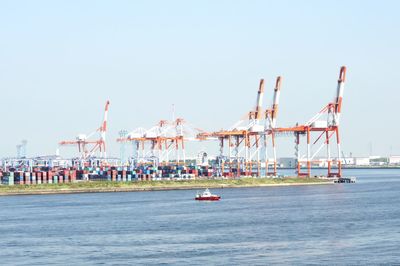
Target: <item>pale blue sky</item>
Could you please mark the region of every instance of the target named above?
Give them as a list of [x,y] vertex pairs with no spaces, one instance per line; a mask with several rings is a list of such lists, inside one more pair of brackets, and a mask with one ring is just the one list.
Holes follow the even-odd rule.
[[[1,156],[15,155],[15,146],[23,139],[28,139],[28,155],[53,154],[59,140],[73,138],[79,132],[89,133],[99,125],[105,100],[110,99],[109,128],[109,152],[118,156],[117,131],[123,128],[150,127],[162,118],[170,118],[171,103],[175,103],[177,115],[206,130],[215,130],[229,127],[254,105],[259,78],[266,79],[266,101],[270,102],[272,88],[276,75],[284,76],[278,125],[285,126],[307,121],[334,96],[339,68],[342,64],[349,67],[343,105],[342,126],[343,151],[357,155],[368,155],[370,142],[375,154],[388,155],[392,146],[393,153],[400,154],[398,109],[400,76],[398,72],[400,59],[400,3],[396,1],[0,1],[0,49],[1,133],[0,144]],[[279,155],[293,155],[293,140],[280,140]]]

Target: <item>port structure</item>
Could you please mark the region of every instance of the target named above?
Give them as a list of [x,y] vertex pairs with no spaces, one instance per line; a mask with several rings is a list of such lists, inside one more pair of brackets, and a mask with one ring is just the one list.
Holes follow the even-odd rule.
[[[325,146],[328,166],[327,177],[342,177],[342,157],[340,142],[340,120],[345,81],[346,79],[346,67],[342,66],[340,70],[335,99],[320,110],[317,114],[304,124],[297,124],[296,126],[283,128],[275,128],[275,132],[278,134],[292,133],[295,138],[295,155],[297,159],[297,165],[296,170],[298,176],[311,176],[311,167],[313,162],[319,162],[315,158]],[[306,150],[305,154],[301,154],[300,149],[300,143],[301,137],[306,137]],[[337,150],[333,155],[331,148],[331,143],[336,141]],[[317,149],[312,153],[314,146]]]
[[136,166],[146,165],[161,166],[173,163],[177,165],[185,165],[186,159],[185,143],[188,141],[199,141],[196,136],[201,132],[205,132],[202,130],[194,127],[181,118],[178,118],[172,121],[161,120],[154,126],[147,130],[141,127],[137,128],[124,137],[117,138],[117,142],[124,143],[128,142],[132,143],[133,156],[131,157],[130,164]]
[[[107,159],[106,148],[106,142],[107,122],[109,106],[110,102],[108,100],[105,105],[104,111],[104,115],[103,120],[99,128],[98,128],[93,132],[89,134],[79,134],[75,140],[64,140],[59,142],[59,146],[73,145],[77,145],[80,156],[79,160],[86,160],[92,157],[94,157],[98,154],[100,158]],[[100,133],[98,139],[91,139],[96,133]]]
[[27,145],[27,140],[22,140],[20,144],[16,145],[17,151],[17,157],[15,158],[19,159],[22,158],[26,158],[27,156],[27,150],[26,152],[27,148],[26,149]]
[[[273,97],[273,102],[271,106],[264,111],[262,106],[264,94],[264,79],[261,79],[258,88],[255,108],[249,112],[229,129],[208,133],[199,134],[198,138],[205,140],[218,138],[220,153],[217,158],[218,176],[227,176],[232,177],[247,176],[276,175],[277,168],[277,164],[275,142],[275,130],[280,95],[281,83],[282,79],[279,75],[276,80]],[[272,151],[272,159],[268,151],[270,148],[271,143]]]
[[[326,149],[328,172],[327,177],[332,177],[337,182],[355,182],[355,178],[342,176],[342,159],[346,159],[340,147],[340,122],[347,67],[340,68],[335,98],[321,109],[317,114],[305,123],[289,127],[277,127],[277,118],[282,78],[278,77],[275,84],[272,104],[264,110],[262,105],[264,94],[264,79],[259,82],[255,107],[231,128],[210,133],[194,127],[181,118],[175,119],[175,114],[170,121],[162,120],[149,130],[138,128],[129,133],[124,130],[120,131],[121,153],[121,158],[125,158],[125,144],[132,142],[133,157],[128,162],[106,156],[106,143],[107,119],[109,102],[106,103],[103,122],[96,131],[86,136],[81,134],[74,141],[62,141],[59,145],[77,145],[81,158],[63,159],[57,155],[26,158],[26,141],[17,146],[17,157],[0,160],[0,183],[8,182],[8,185],[75,182],[79,180],[106,180],[120,182],[128,182],[136,180],[165,180],[219,177],[260,176],[277,176],[277,148],[274,140],[278,136],[289,136],[295,138],[296,169],[298,176],[311,176],[312,165],[323,162],[316,156]],[[196,163],[186,160],[186,146],[189,141],[215,140],[219,142],[220,153],[215,160],[209,158],[205,149],[198,153]],[[100,152],[102,158],[96,157],[95,152]],[[98,139],[94,138],[94,133],[99,133]],[[332,149],[330,145],[335,145],[337,149]]]

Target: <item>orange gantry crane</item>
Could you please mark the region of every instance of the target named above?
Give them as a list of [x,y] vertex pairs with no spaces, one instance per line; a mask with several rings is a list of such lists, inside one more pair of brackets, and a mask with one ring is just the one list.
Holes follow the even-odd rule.
[[[107,124],[108,110],[110,102],[108,100],[105,105],[104,114],[103,120],[100,127],[93,132],[87,135],[85,134],[79,134],[75,140],[66,140],[59,142],[59,146],[72,145],[77,145],[80,156],[80,160],[81,159],[85,160],[96,155],[98,152],[101,158],[107,158],[106,149],[106,140]],[[99,134],[99,139],[90,139],[97,131]]]
[[[260,80],[255,108],[246,115],[247,118],[242,119],[228,130],[223,130],[207,134],[205,133],[199,135],[199,139],[219,138],[220,154],[218,157],[219,175],[224,176],[239,176],[262,175],[263,168],[265,175],[276,175],[277,162],[276,158],[275,139],[274,129],[276,125],[281,83],[282,78],[278,76],[275,86],[272,106],[264,112],[262,107],[262,103],[264,94],[264,79]],[[273,159],[269,159],[268,148],[268,142],[272,142],[273,155]],[[269,171],[270,166],[272,166],[272,172]]]
[[[328,172],[328,177],[342,177],[342,164],[339,129],[340,125],[340,119],[346,74],[346,67],[342,66],[340,70],[335,100],[330,102],[305,124],[292,127],[280,128],[275,129],[276,133],[293,133],[295,137],[295,151],[297,159],[297,172],[298,176],[311,176],[312,163],[317,163],[319,162],[316,157],[325,145],[326,149],[326,157]],[[300,140],[302,136],[306,136],[306,153],[301,156],[300,149]],[[330,145],[335,136],[337,149],[334,157],[332,153]],[[312,154],[312,149],[316,144],[320,144],[314,152]],[[312,133],[317,133],[318,135],[313,139]],[[305,172],[302,172],[303,168],[307,168]],[[337,168],[334,172],[333,167]]]

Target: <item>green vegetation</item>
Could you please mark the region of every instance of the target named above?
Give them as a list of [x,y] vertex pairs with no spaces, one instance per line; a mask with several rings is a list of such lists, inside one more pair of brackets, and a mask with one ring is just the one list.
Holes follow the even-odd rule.
[[152,190],[173,189],[205,188],[206,187],[212,188],[223,187],[241,187],[277,185],[289,185],[315,183],[327,183],[328,181],[315,178],[243,178],[239,179],[191,180],[167,181],[147,181],[125,182],[118,182],[96,181],[71,183],[53,184],[48,184],[28,185],[0,186],[0,194],[27,194],[54,193],[95,192],[118,191]]

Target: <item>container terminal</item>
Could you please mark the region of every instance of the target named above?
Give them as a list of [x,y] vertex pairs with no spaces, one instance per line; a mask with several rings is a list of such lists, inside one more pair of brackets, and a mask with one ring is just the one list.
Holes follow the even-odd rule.
[[[73,146],[77,149],[78,156],[73,159],[63,159],[59,156],[48,156],[32,158],[26,158],[26,140],[17,146],[18,154],[17,158],[5,158],[1,160],[0,171],[1,185],[29,185],[51,183],[65,183],[81,181],[102,180],[125,182],[155,180],[174,180],[208,178],[272,177],[278,177],[276,136],[281,136],[295,142],[296,172],[298,177],[312,177],[312,164],[318,161],[323,149],[326,153],[324,160],[327,162],[327,172],[324,178],[331,178],[338,182],[352,182],[356,179],[342,176],[342,153],[340,143],[340,125],[341,111],[346,74],[346,67],[342,66],[339,72],[335,98],[321,109],[316,115],[304,123],[286,127],[277,127],[277,122],[281,89],[283,78],[278,76],[272,90],[272,104],[264,109],[263,104],[265,81],[261,79],[258,87],[255,107],[247,113],[229,129],[207,132],[196,127],[181,118],[175,118],[171,121],[161,120],[153,127],[149,129],[139,127],[131,131],[121,130],[116,141],[120,143],[122,154],[127,146],[132,148],[133,156],[128,159],[107,157],[106,137],[110,100],[105,103],[102,124],[90,134],[79,134],[74,140],[61,140],[58,147]],[[206,142],[219,143],[219,154],[212,160],[207,159],[207,152],[201,151],[196,160],[186,158],[185,146],[190,142]]]

